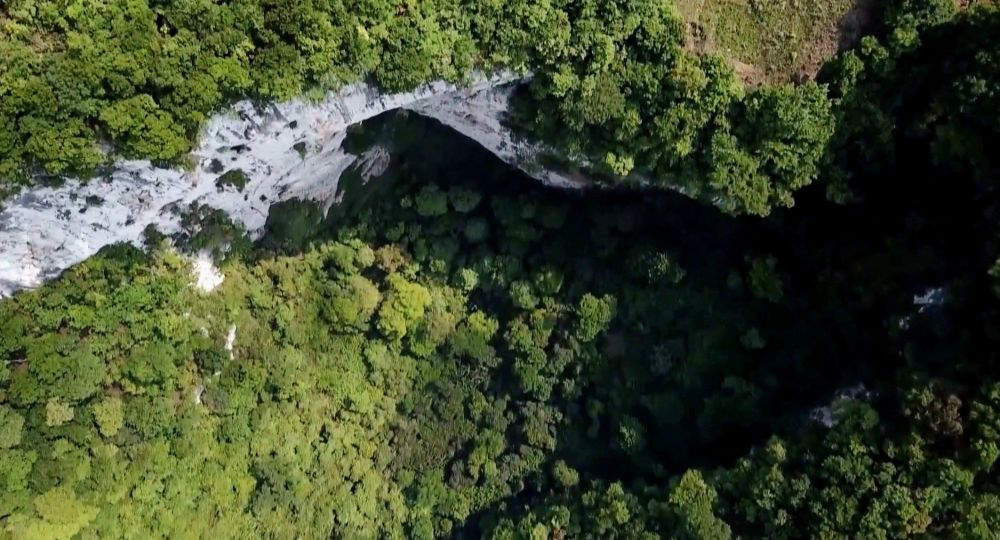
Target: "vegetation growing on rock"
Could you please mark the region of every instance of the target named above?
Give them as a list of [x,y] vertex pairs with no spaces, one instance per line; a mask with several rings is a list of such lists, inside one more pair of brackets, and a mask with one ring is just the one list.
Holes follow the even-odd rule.
[[[907,1],[888,6],[884,29],[828,64],[821,86],[766,87],[742,96],[718,63],[673,52],[671,23],[654,3],[455,4],[476,15],[444,41],[423,42],[448,3],[356,8],[350,15],[389,24],[365,40],[401,39],[376,50],[306,38],[329,29],[315,11],[334,4],[299,2],[255,21],[251,4],[182,3],[202,25],[227,9],[237,9],[267,47],[251,57],[253,83],[277,95],[301,90],[303,73],[336,80],[318,68],[324,53],[354,51],[386,87],[404,87],[422,77],[460,75],[469,66],[431,46],[454,52],[489,41],[492,58],[517,67],[551,57],[563,75],[539,72],[526,111],[552,143],[615,173],[685,170],[739,209],[771,217],[734,216],[674,192],[658,190],[570,193],[545,189],[429,121],[410,115],[372,121],[410,123],[409,147],[394,148],[391,168],[363,196],[344,198],[351,211],[325,214],[311,202],[283,202],[269,217],[266,236],[255,244],[212,208],[194,209],[172,248],[159,236],[148,251],[115,245],[44,286],[0,303],[0,528],[11,538],[197,537],[478,538],[990,538],[999,530],[996,464],[1000,451],[1000,379],[996,322],[1000,307],[996,180],[1000,137],[1000,14],[984,8],[956,14],[950,2]],[[57,12],[27,1],[6,8],[4,25],[26,32],[37,27],[93,45],[58,22],[91,10],[135,10],[112,21],[128,29],[146,4],[85,2]],[[210,295],[193,290],[181,249],[226,251],[225,282]],[[186,12],[170,3],[148,32],[115,34],[138,48]],[[47,70],[35,56],[66,54],[44,39],[10,57]],[[137,101],[143,114],[113,119],[134,149],[148,142],[127,130],[134,120],[163,118]],[[199,35],[198,46],[236,47],[223,31]],[[136,81],[117,72],[116,92]],[[864,392],[837,397],[860,383]]]

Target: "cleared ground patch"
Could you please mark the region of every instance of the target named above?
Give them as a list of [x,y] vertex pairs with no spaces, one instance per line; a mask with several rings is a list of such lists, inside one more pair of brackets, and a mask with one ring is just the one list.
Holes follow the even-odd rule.
[[824,61],[834,55],[839,48],[854,43],[870,23],[872,8],[877,0],[676,0],[679,12],[688,24],[688,46],[693,50],[720,54],[729,59],[742,79],[752,85],[768,82],[801,81],[813,78]]

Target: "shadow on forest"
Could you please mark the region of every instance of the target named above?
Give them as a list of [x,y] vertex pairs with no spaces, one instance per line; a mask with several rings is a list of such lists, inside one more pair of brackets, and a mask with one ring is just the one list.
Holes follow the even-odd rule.
[[[564,191],[545,187],[438,122],[406,112],[387,113],[352,129],[347,145],[357,155],[379,145],[391,159],[382,175],[366,181],[358,168],[340,178],[342,201],[327,213],[313,203],[291,201],[272,206],[265,236],[251,248],[236,253],[254,260],[301,253],[315,243],[352,238],[371,248],[398,243],[400,252],[421,262],[421,268],[402,277],[409,287],[426,286],[443,297],[457,291],[456,274],[472,268],[482,282],[454,294],[461,306],[449,332],[481,310],[498,326],[487,339],[496,356],[459,352],[443,339],[422,355],[412,350],[413,342],[369,326],[337,346],[381,345],[384,365],[373,369],[358,351],[355,363],[374,386],[392,387],[395,415],[375,429],[363,425],[378,450],[380,468],[414,502],[435,485],[475,496],[475,512],[490,512],[502,501],[513,508],[552,487],[559,459],[587,480],[663,483],[686,468],[727,466],[772,435],[791,437],[812,426],[810,412],[829,403],[840,389],[862,383],[873,392],[880,414],[899,414],[900,376],[972,368],[961,384],[979,384],[974,369],[992,369],[994,344],[983,330],[997,311],[988,272],[996,256],[991,220],[996,214],[992,191],[967,170],[945,170],[935,166],[927,134],[942,130],[923,116],[924,94],[947,93],[948,75],[908,65],[917,61],[904,57],[905,73],[886,87],[906,89],[903,95],[846,96],[881,104],[893,125],[917,134],[891,138],[887,148],[834,143],[835,163],[861,173],[847,182],[860,202],[840,206],[827,201],[824,184],[798,191],[795,206],[764,219],[735,217],[671,191],[613,190]],[[132,247],[114,246],[101,251],[103,279],[113,285],[129,277],[143,255]],[[583,338],[577,327],[587,296],[618,307],[608,329]],[[338,278],[323,260],[308,288],[310,307],[322,306],[349,289],[322,288]],[[378,304],[394,292],[386,277],[397,270],[369,263],[363,268]],[[840,122],[835,142],[864,138],[866,126]],[[450,197],[453,187],[483,198],[462,212]],[[256,352],[261,367],[285,366],[277,349]],[[914,306],[914,297],[930,289],[946,301],[940,306]],[[457,525],[457,536],[477,537],[478,513]],[[353,397],[351,382],[333,370],[323,374]],[[210,406],[228,400],[221,384],[205,395]],[[926,44],[944,50],[947,36],[930,33]],[[539,298],[516,296],[526,281]],[[321,351],[325,361],[339,361],[341,350]],[[317,333],[325,335],[328,318],[315,317]],[[230,224],[215,239],[241,233]],[[492,439],[500,449],[479,458]],[[267,295],[269,283],[262,279],[259,294]],[[295,318],[293,301],[283,316]]]
[[[936,164],[933,138],[950,126],[929,111],[928,103],[946,101],[954,74],[938,71],[965,68],[938,57],[959,54],[948,45],[956,32],[989,37],[957,25],[928,33],[922,47],[902,56],[889,81],[859,86],[842,98],[845,118],[864,118],[851,102],[875,104],[889,126],[898,126],[891,137],[879,139],[870,125],[840,121],[829,152],[837,166],[857,173],[847,181],[858,202],[839,206],[828,201],[821,182],[796,194],[796,207],[775,212],[768,219],[736,218],[672,192],[598,191],[568,192],[547,188],[505,165],[477,145],[435,122],[405,113],[388,114],[361,125],[351,138],[361,149],[370,144],[388,144],[393,161],[386,175],[365,185],[356,174],[346,182],[345,203],[323,221],[314,210],[305,210],[308,219],[271,219],[272,233],[261,245],[265,248],[296,251],[312,239],[335,236],[341,227],[356,227],[385,201],[413,195],[429,182],[465,186],[524,205],[563,206],[570,209],[563,225],[543,238],[523,242],[495,238],[491,249],[506,252],[536,268],[554,264],[569,276],[563,295],[571,299],[587,292],[613,294],[619,301],[618,318],[590,351],[591,359],[560,373],[545,401],[562,415],[547,462],[562,459],[588,477],[607,480],[664,479],[689,467],[724,467],[772,434],[782,436],[802,429],[811,409],[827,404],[839,389],[862,382],[873,392],[883,414],[899,414],[901,374],[934,373],[938,376],[968,368],[992,369],[993,355],[990,353],[978,365],[956,361],[991,349],[990,337],[982,332],[984,319],[997,312],[988,270],[997,258],[991,222],[996,196],[982,186],[997,174],[990,155],[971,162],[986,168],[949,169]],[[637,252],[662,254],[685,271],[680,281],[637,279],[631,264]],[[507,349],[504,362],[482,392],[510,396],[515,404],[539,399],[520,386]],[[945,304],[929,309],[914,300],[928,290],[944,291]],[[498,314],[510,309],[496,298],[474,297],[473,302]],[[294,229],[288,223],[312,223],[309,231],[292,233],[292,245],[274,234]],[[555,346],[547,350],[547,362],[558,362],[564,351]],[[517,500],[532,496],[536,484],[528,479]],[[990,142],[991,132],[975,127],[975,117],[962,119]],[[962,41],[970,55],[987,44]],[[974,372],[964,377],[969,385],[980,384]],[[587,348],[573,352],[587,359]],[[870,141],[888,141],[882,148]]]
[[[978,83],[996,79],[999,62],[978,64],[992,79],[961,62],[989,48],[1000,36],[958,24],[926,32],[920,47],[898,53],[890,72],[867,74],[875,83],[851,85],[837,97],[840,117],[825,180],[796,193],[796,205],[763,219],[734,217],[673,192],[629,189],[570,191],[546,188],[438,122],[404,112],[385,114],[353,129],[347,144],[358,155],[379,146],[391,159],[380,176],[366,181],[358,168],[340,178],[342,202],[327,213],[311,202],[285,202],[272,207],[265,236],[253,246],[222,212],[199,213],[192,229],[215,224],[216,234],[192,240],[234,246],[231,257],[276,263],[237,269],[215,295],[190,295],[183,259],[170,252],[145,274],[146,255],[133,246],[111,246],[62,277],[64,284],[0,304],[0,353],[14,366],[1,398],[29,411],[25,442],[40,450],[22,469],[35,468],[38,494],[92,469],[83,446],[104,440],[122,447],[95,461],[87,492],[101,495],[132,483],[171,516],[204,478],[207,494],[243,490],[247,508],[206,507],[208,516],[244,510],[293,536],[317,498],[316,530],[329,526],[331,514],[349,527],[381,523],[472,538],[495,511],[517,513],[536,497],[586,486],[590,480],[627,482],[629,491],[663,487],[685,469],[726,467],[772,435],[789,439],[799,463],[767,470],[838,497],[794,505],[811,521],[833,501],[840,520],[841,493],[854,485],[858,460],[843,455],[878,454],[873,470],[889,471],[930,445],[902,451],[895,443],[930,429],[929,444],[949,446],[947,456],[973,455],[960,420],[976,415],[973,389],[996,382],[997,347],[997,157],[990,152],[1000,144],[996,94]],[[880,423],[822,433],[810,413],[858,382],[869,388]],[[885,478],[885,499],[866,486],[849,504],[862,510],[896,505],[912,480],[915,498],[924,498],[924,486],[907,465]],[[190,473],[174,485],[117,466],[145,467],[147,448],[165,474]],[[776,510],[771,472],[767,474],[746,510]],[[852,204],[832,204],[824,189],[854,195]],[[830,454],[815,435],[845,437]],[[913,389],[930,401],[909,412]],[[194,399],[183,399],[178,389],[196,385]],[[95,406],[69,408],[63,397]],[[950,473],[931,483],[959,478]]]
[[[619,319],[600,345],[601,365],[585,368],[579,387],[553,398],[566,416],[553,458],[562,456],[581,471],[612,479],[728,463],[771,434],[800,429],[811,408],[827,404],[836,390],[866,378],[885,346],[885,307],[849,295],[850,281],[829,281],[831,276],[848,275],[880,248],[844,244],[866,221],[811,195],[801,207],[766,220],[733,217],[677,193],[621,190],[570,191],[548,188],[495,158],[473,142],[434,121],[410,113],[391,112],[356,127],[348,141],[357,151],[382,144],[392,156],[392,164],[382,177],[364,182],[355,170],[342,179],[343,201],[326,216],[311,203],[287,203],[272,208],[267,234],[257,245],[264,253],[297,253],[313,241],[336,237],[341,228],[361,226],[387,200],[415,194],[426,182],[473,187],[489,197],[502,195],[570,209],[565,224],[543,241],[510,247],[494,241],[492,250],[513,252],[532,266],[555,265],[568,270],[569,295],[606,292],[619,297]],[[628,262],[637,251],[668,253],[686,273],[680,283],[644,283],[631,276]],[[776,256],[781,285],[780,298],[762,299],[750,292],[746,283],[751,261]],[[642,452],[618,450],[609,444],[629,417],[648,427]],[[501,371],[488,390],[526,400],[510,371]],[[899,302],[913,295],[900,283]],[[489,305],[490,312],[503,312],[508,306]]]

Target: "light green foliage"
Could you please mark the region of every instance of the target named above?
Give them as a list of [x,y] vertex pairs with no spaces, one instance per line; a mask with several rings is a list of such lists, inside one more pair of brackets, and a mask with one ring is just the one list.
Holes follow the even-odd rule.
[[161,110],[153,97],[147,94],[137,94],[135,96],[110,103],[100,111],[98,117],[110,135],[121,145],[121,149],[130,157],[148,157],[154,159],[169,159],[175,157],[185,151],[189,144],[181,126],[169,112]]
[[456,285],[464,292],[470,292],[478,286],[479,282],[479,277],[475,270],[468,268],[461,268],[456,274]]
[[28,349],[28,357],[32,360],[27,370],[15,372],[11,382],[11,395],[14,400],[23,403],[35,403],[50,397],[57,397],[69,401],[77,401],[88,397],[97,391],[105,376],[105,366],[96,356],[85,350],[71,349],[72,342],[52,336],[34,342],[33,347]]
[[510,285],[510,293],[511,299],[516,307],[525,310],[530,310],[537,306],[539,301],[530,282],[522,281],[516,281]]
[[713,513],[716,502],[716,494],[713,488],[707,484],[698,471],[687,471],[680,478],[670,492],[668,502],[679,517],[680,525],[678,532],[678,538],[695,540],[724,539],[731,538],[731,532],[729,526]]
[[389,244],[379,248],[374,251],[375,259],[375,264],[382,270],[390,274],[394,273],[401,268],[408,262],[408,255],[402,251],[398,245],[394,244]]
[[388,277],[389,291],[379,308],[377,326],[382,333],[391,340],[400,340],[424,315],[425,309],[431,300],[430,295],[426,288],[418,284],[410,282],[398,274],[393,274]]
[[579,482],[579,473],[575,470],[567,465],[564,461],[560,460],[555,463],[553,470],[553,476],[558,484],[566,488],[571,488],[576,486]]
[[519,380],[520,386],[523,391],[544,399],[549,396],[552,382],[545,378],[549,374],[544,372],[547,362],[545,350],[536,342],[530,328],[520,318],[511,322],[504,336],[508,347],[515,355],[514,370]]
[[[361,271],[373,265],[376,260],[376,253],[372,248],[359,242],[348,241],[331,243],[321,248],[321,252],[327,256],[329,261],[338,270],[351,274]],[[379,250],[381,252],[390,248],[386,247]]]
[[176,417],[176,411],[171,400],[163,394],[156,396],[144,396],[134,397],[125,403],[125,425],[146,440],[151,440],[171,433]]
[[606,329],[614,317],[616,302],[614,298],[608,295],[598,297],[588,293],[581,298],[577,307],[577,317],[575,325],[575,336],[583,342],[592,341],[599,334]]
[[[613,2],[608,10],[586,10],[576,19],[552,27],[553,41],[534,49],[547,67],[533,78],[531,100],[522,101],[521,117],[526,128],[570,160],[581,157],[596,165],[597,173],[620,181],[634,172],[660,185],[684,189],[690,194],[721,198],[717,203],[731,212],[767,215],[773,206],[791,206],[791,191],[814,181],[823,150],[832,133],[832,114],[823,89],[814,85],[783,89],[764,89],[745,96],[731,69],[716,57],[695,58],[683,51],[684,26],[668,5],[659,1]],[[794,133],[795,143],[783,146],[784,138]],[[710,140],[709,154],[700,150]],[[601,13],[613,14],[603,21]]]
[[92,405],[94,419],[101,434],[106,437],[114,437],[119,431],[123,425],[124,419],[123,409],[121,399],[111,397],[103,400]]
[[768,202],[774,195],[772,187],[766,180],[760,165],[746,149],[742,148],[737,138],[728,132],[713,133],[708,150],[708,159],[711,170],[709,174],[709,183],[714,189],[725,193],[728,201],[735,201],[730,208],[735,209],[736,200],[751,214],[767,215],[770,207]]
[[762,206],[748,208],[749,212],[760,215],[767,215],[768,207],[777,206],[789,207],[794,205],[793,192],[816,181],[827,144],[835,131],[831,108],[825,89],[814,84],[807,84],[799,87],[787,86],[767,87],[750,94],[745,101],[743,116],[738,122],[738,136],[745,150],[755,163],[754,168],[767,179],[766,183],[757,182],[742,186],[732,186],[726,189],[753,191],[761,187]]
[[[233,5],[136,0],[120,4],[85,4],[70,10],[51,0],[42,0],[5,18],[2,45],[4,67],[0,87],[11,89],[0,112],[0,177],[23,176],[34,163],[52,172],[89,173],[102,160],[95,139],[107,136],[125,156],[178,161],[208,115],[233,98],[290,99],[370,78],[387,91],[403,91],[435,79],[461,81],[474,69],[498,66],[535,73],[518,123],[558,152],[561,160],[594,163],[597,175],[621,179],[635,173],[650,177],[654,184],[685,188],[691,193],[724,197],[720,204],[731,211],[766,215],[772,206],[792,205],[792,191],[812,182],[831,124],[829,104],[821,87],[762,89],[746,98],[729,65],[714,56],[699,57],[684,49],[685,27],[671,5],[657,0],[553,3],[512,2],[481,5],[475,2],[411,3],[399,7],[379,0],[308,2],[254,0]],[[480,195],[465,188],[446,192],[430,183],[413,198],[420,215],[444,215],[448,205],[465,214],[476,208]],[[220,188],[246,183],[235,170],[220,177]],[[713,156],[706,160],[699,150],[705,140],[713,140]],[[469,237],[482,239],[480,226]]]
[[494,350],[489,343],[500,327],[498,322],[481,311],[475,311],[459,324],[456,330],[452,335],[450,341],[450,346],[455,353],[461,355],[467,355],[480,362],[489,363],[494,361]]
[[4,107],[0,107],[0,172],[5,179],[25,171],[26,163],[39,163],[51,172],[88,173],[100,162],[96,135],[108,136],[125,155],[172,160],[188,150],[204,119],[226,101],[235,97],[290,99],[310,90],[325,90],[372,75],[386,90],[404,90],[434,79],[461,80],[482,56],[469,27],[469,11],[458,2],[445,5],[414,4],[403,10],[382,1],[305,3],[280,0],[222,4],[136,0],[116,3],[85,3],[68,7],[56,2],[47,0],[12,5],[2,20],[0,87],[5,89]]
[[499,472],[496,461],[504,452],[506,444],[503,434],[490,430],[479,436],[474,449],[469,454],[468,466],[471,477],[475,479],[483,478],[487,480],[494,480]]
[[18,514],[11,519],[12,523],[8,529],[13,538],[33,539],[38,538],[68,539],[73,537],[93,520],[98,515],[98,509],[87,505],[79,500],[69,487],[56,487],[35,498],[33,504],[34,512],[26,516]]
[[[588,162],[610,181],[628,170],[743,212],[765,213],[813,180],[821,152],[850,208],[835,207],[811,195],[770,219],[736,218],[675,194],[649,189],[563,193],[528,182],[451,132],[410,114],[391,118],[387,127],[427,135],[399,143],[392,177],[329,228],[314,205],[282,206],[267,231],[292,233],[227,256],[225,284],[209,295],[190,289],[187,262],[173,251],[113,246],[48,283],[0,303],[0,529],[13,538],[629,538],[989,538],[997,528],[996,463],[1000,445],[1000,389],[996,381],[997,245],[994,143],[999,140],[995,13],[976,10],[949,20],[943,2],[890,5],[885,35],[869,39],[833,67],[830,103],[822,86],[760,88],[745,96],[721,62],[680,52],[682,30],[667,4],[649,1],[491,2],[157,2],[11,3],[1,10],[0,103],[0,149],[29,157],[22,127],[49,128],[80,119],[80,131],[117,129],[117,142],[141,146],[164,118],[192,130],[220,101],[250,90],[268,98],[341,83],[366,73],[390,88],[500,63],[534,70],[535,120],[573,160]],[[930,286],[943,301],[913,304],[913,294]],[[827,147],[826,106],[833,103],[837,133]],[[454,152],[458,166],[447,166],[427,148]],[[223,345],[232,326],[238,329],[232,358]],[[217,219],[207,213],[186,223],[189,228]]]
[[435,352],[439,346],[443,344],[453,332],[462,316],[465,299],[453,290],[446,288],[436,289],[431,290],[431,299],[424,316],[414,331],[408,336],[409,346],[413,353],[419,356],[428,356]]
[[341,282],[336,282],[331,288],[331,297],[324,313],[331,322],[343,328],[353,328],[363,331],[367,329],[370,320],[381,300],[381,294],[376,286],[370,281],[361,275],[350,275]]
[[48,427],[58,427],[74,419],[75,412],[74,408],[70,405],[63,402],[57,398],[50,398],[46,404],[45,411],[45,422]]
[[24,418],[16,411],[5,405],[0,405],[0,449],[7,449],[15,447],[20,444],[22,437],[22,432],[24,424]]
[[165,388],[172,388],[178,375],[178,370],[174,362],[178,353],[170,344],[159,342],[147,347],[138,348],[130,354],[126,365],[125,371],[132,382],[144,386],[159,386]]
[[16,492],[28,489],[27,480],[38,457],[36,452],[13,449],[0,449],[0,486],[4,495],[0,496],[0,502],[6,507],[12,503],[7,497],[13,497]]

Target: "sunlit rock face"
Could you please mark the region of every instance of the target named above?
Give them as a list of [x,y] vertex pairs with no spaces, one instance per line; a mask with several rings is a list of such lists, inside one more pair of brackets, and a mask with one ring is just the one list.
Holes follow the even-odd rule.
[[3,203],[0,219],[0,296],[39,285],[112,243],[141,241],[145,229],[151,225],[168,235],[180,229],[181,213],[195,203],[221,209],[252,233],[261,232],[272,204],[290,199],[313,200],[327,209],[339,199],[338,180],[347,169],[356,165],[363,174],[376,176],[385,168],[388,155],[375,146],[356,156],[343,148],[348,128],[387,111],[404,108],[435,119],[469,137],[505,161],[518,166],[548,184],[578,188],[580,181],[531,165],[537,148],[516,138],[504,123],[512,86],[521,78],[507,73],[487,77],[477,77],[468,87],[438,82],[407,93],[383,95],[367,85],[354,85],[329,95],[321,102],[294,101],[256,108],[249,102],[241,102],[209,121],[192,156],[195,164],[191,170],[160,168],[147,161],[121,161],[108,173],[83,183],[69,179],[61,187],[35,187]]

